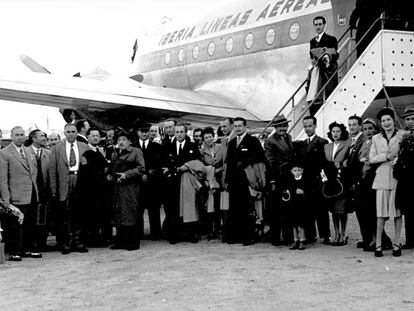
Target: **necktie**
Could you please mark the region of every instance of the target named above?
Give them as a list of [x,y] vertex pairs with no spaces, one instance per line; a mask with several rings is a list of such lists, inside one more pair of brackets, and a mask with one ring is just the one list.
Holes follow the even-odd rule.
[[69,162],[69,166],[72,167],[76,165],[76,158],[75,153],[73,147],[73,143],[71,143],[70,154]]
[[307,143],[309,146],[310,142],[310,138],[307,138]]
[[179,150],[178,155],[181,155],[183,148],[182,150],[183,146],[182,148],[182,143],[179,143]]
[[41,153],[41,149],[38,149],[36,155],[37,169],[38,167],[37,173],[38,171],[36,180],[39,191],[43,189],[44,185],[43,175],[41,163],[41,159],[40,155]]
[[37,151],[36,156],[37,160],[39,160],[41,155],[41,150],[40,147]]
[[145,141],[143,141],[142,144],[142,149],[144,152],[146,148],[145,144]]
[[237,136],[237,146],[239,146],[241,142],[241,136]]
[[26,155],[25,157],[24,151],[22,147],[20,147],[19,151],[20,149],[20,154],[23,159],[26,160]]

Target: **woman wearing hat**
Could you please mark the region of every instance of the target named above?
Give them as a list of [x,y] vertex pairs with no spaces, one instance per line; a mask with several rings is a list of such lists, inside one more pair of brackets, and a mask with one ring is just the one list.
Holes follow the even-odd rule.
[[140,245],[138,222],[138,216],[139,202],[138,198],[139,192],[139,186],[142,176],[145,172],[145,165],[143,155],[141,150],[131,146],[131,138],[129,133],[122,131],[117,135],[117,140],[118,148],[116,152],[113,152],[111,162],[112,163],[110,179],[114,182],[113,205],[113,209],[112,224],[117,227],[117,236],[115,244],[111,249],[120,249],[135,250],[139,249]]
[[376,190],[376,203],[377,219],[376,242],[375,257],[383,257],[381,241],[382,234],[385,222],[389,217],[394,218],[395,232],[395,236],[393,244],[393,256],[401,256],[400,233],[401,235],[402,222],[401,211],[395,205],[395,197],[397,181],[393,176],[393,167],[397,158],[401,141],[405,131],[398,131],[395,126],[395,115],[392,109],[385,107],[378,113],[377,117],[381,124],[382,132],[373,136],[372,143],[369,154],[369,163],[372,165],[378,165],[373,183],[372,188]]
[[328,138],[333,142],[324,145],[325,156],[327,161],[324,171],[328,180],[323,187],[323,193],[325,197],[329,199],[329,204],[334,226],[334,237],[331,244],[334,246],[341,246],[347,244],[347,237],[345,236],[347,221],[347,215],[345,197],[343,186],[342,171],[344,168],[344,162],[348,154],[349,149],[348,132],[343,124],[339,124],[336,122],[332,122],[329,126]]

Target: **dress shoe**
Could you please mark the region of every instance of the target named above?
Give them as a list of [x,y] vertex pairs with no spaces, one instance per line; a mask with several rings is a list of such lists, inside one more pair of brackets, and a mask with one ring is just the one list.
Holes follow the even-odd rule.
[[305,250],[306,248],[303,242],[301,241],[299,241],[298,250]]
[[19,255],[10,255],[9,257],[9,261],[22,261],[22,257]]
[[330,245],[331,243],[330,238],[324,238],[322,244],[326,245]]
[[358,243],[357,241],[357,248],[364,248],[365,247],[365,243],[363,241],[359,241]]
[[408,243],[404,244],[401,248],[406,250],[409,249],[413,249],[414,247],[414,245],[410,244],[406,244]]
[[114,245],[110,246],[110,249],[115,250],[124,249],[125,247],[124,245],[120,244],[112,244]]
[[33,258],[42,258],[42,254],[38,252],[30,252],[30,256],[28,257]]
[[71,250],[69,247],[65,246],[66,247],[62,247],[61,252],[61,254],[65,255],[70,254]]
[[140,249],[140,245],[138,244],[130,244],[132,245],[128,245],[126,248],[126,250],[131,251],[139,250]]
[[375,244],[371,244],[373,245],[364,246],[363,251],[368,252],[374,252],[375,250]]
[[252,240],[247,240],[242,242],[242,245],[245,246],[250,246],[255,244],[255,240],[251,239]]
[[381,247],[381,245],[377,247],[376,247],[374,252],[374,256],[377,257],[383,257],[382,245]]
[[299,241],[297,241],[290,247],[289,248],[290,250],[294,250],[299,249]]
[[78,247],[74,247],[73,250],[75,252],[83,253],[87,253],[89,251],[86,247],[82,246],[81,247],[77,246]]

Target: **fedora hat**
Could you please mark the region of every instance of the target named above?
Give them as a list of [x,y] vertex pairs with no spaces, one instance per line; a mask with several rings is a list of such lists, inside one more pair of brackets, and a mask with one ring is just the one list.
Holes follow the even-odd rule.
[[402,119],[403,117],[403,119],[409,116],[414,114],[414,105],[410,105],[405,107],[404,112],[401,116]]
[[272,120],[272,126],[275,126],[273,127],[280,125],[286,124],[292,121],[288,120],[287,120],[285,116],[283,115],[285,114],[281,114],[277,116]]

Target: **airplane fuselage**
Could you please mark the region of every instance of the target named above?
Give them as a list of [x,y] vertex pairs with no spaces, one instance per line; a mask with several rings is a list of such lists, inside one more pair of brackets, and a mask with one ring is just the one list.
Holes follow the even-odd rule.
[[275,0],[271,1],[261,0],[237,1],[233,6],[214,13],[198,24],[183,26],[173,26],[155,38],[152,48],[136,57],[134,71],[143,75],[143,82],[152,85],[187,89],[216,94],[241,107],[245,108],[264,120],[270,119],[279,108],[306,77],[309,63],[309,41],[315,34],[312,21],[317,16],[324,16],[327,20],[326,32],[340,36],[346,29],[348,16],[353,7],[352,1],[339,0],[335,1],[323,0]]

